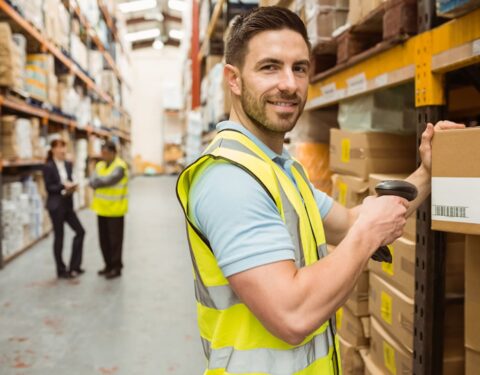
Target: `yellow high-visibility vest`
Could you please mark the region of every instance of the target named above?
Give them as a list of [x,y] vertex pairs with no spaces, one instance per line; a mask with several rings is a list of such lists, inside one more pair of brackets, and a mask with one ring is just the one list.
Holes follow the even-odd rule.
[[105,161],[101,161],[96,164],[96,172],[98,176],[102,177],[110,175],[118,166],[124,169],[124,177],[116,185],[112,186],[95,189],[94,196],[91,208],[97,215],[107,217],[121,217],[125,215],[128,209],[128,168],[126,163],[121,159],[118,156],[108,167]]
[[320,375],[341,374],[339,346],[335,333],[335,320],[334,316],[305,339],[300,345],[292,346],[270,333],[246,306],[238,299],[221,270],[207,239],[195,226],[189,216],[188,205],[190,189],[205,169],[215,163],[222,162],[232,163],[248,172],[263,187],[274,202],[282,219],[286,224],[295,247],[296,267],[304,267],[314,263],[327,254],[325,236],[321,217],[304,169],[297,161],[293,164],[292,173],[298,188],[281,168],[274,162],[252,141],[246,136],[236,131],[224,130],[219,133],[201,157],[181,174],[177,183],[177,194],[186,216],[187,230],[192,261],[200,333],[207,360],[207,368],[203,375],[226,375],[230,374],[259,375]]

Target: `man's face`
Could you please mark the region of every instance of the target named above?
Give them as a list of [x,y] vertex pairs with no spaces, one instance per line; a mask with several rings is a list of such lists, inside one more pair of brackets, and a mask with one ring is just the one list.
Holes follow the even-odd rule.
[[241,104],[246,115],[255,125],[273,132],[285,133],[292,130],[302,112],[306,102],[309,81],[308,72],[310,65],[308,47],[300,34],[291,30],[285,30],[266,31],[254,36],[249,42],[244,64],[241,70]]
[[113,161],[115,158],[115,153],[111,152],[113,151],[108,150],[108,148],[104,147],[101,149],[101,153],[102,159],[109,163]]

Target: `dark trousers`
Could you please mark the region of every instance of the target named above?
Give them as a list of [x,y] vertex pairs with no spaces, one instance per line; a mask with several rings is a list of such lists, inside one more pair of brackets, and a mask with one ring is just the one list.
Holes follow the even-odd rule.
[[77,270],[81,267],[83,251],[83,243],[85,235],[85,231],[72,207],[65,207],[61,205],[60,207],[54,210],[48,210],[52,221],[54,233],[54,256],[56,264],[57,272],[59,274],[67,270],[62,257],[64,237],[64,223],[67,223],[75,233],[72,245],[72,251],[69,270]]
[[122,259],[122,253],[124,230],[124,217],[108,217],[98,216],[98,225],[100,245],[105,263],[106,270],[120,270],[123,268]]

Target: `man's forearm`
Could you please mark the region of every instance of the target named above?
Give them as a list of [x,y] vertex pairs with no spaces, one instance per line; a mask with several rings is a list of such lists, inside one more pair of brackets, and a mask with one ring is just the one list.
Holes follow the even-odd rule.
[[422,165],[413,173],[405,180],[411,183],[417,187],[418,193],[417,198],[411,202],[409,208],[407,212],[407,216],[410,216],[422,203],[430,194],[431,190],[431,175],[427,169]]

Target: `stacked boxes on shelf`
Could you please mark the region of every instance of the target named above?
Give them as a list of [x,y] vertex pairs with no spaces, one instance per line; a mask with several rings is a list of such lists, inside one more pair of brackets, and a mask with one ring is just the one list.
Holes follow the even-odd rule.
[[20,35],[16,34],[12,34],[9,24],[2,22],[0,25],[0,86],[23,90],[24,86],[25,49],[25,39]]
[[21,12],[25,19],[32,23],[38,30],[44,30],[44,16],[42,7],[43,3],[43,0],[11,0],[10,2],[18,8]]
[[223,57],[221,56],[214,55],[206,57],[206,76],[202,84],[203,94],[205,104],[203,108],[203,121],[207,128],[212,128],[219,122],[227,118],[230,111],[230,94],[228,89],[224,80],[223,71],[224,64],[222,62]]
[[26,80],[25,89],[32,97],[43,102],[49,101],[54,105],[58,105],[58,99],[57,90],[58,82],[55,73],[54,57],[49,54],[27,54],[26,73]]
[[[345,101],[340,103],[338,114],[338,122],[341,129],[331,129],[330,148],[330,167],[336,173],[333,177],[333,197],[341,204],[349,208],[359,205],[368,194],[370,185],[377,183],[369,181],[369,176],[373,173],[409,173],[414,171],[416,155],[415,136],[411,134],[412,130],[405,127],[407,121],[403,119],[404,108],[399,106],[394,108],[374,98],[380,95],[390,95],[383,92],[370,97]],[[348,311],[347,316],[356,316],[357,323],[367,320],[373,308],[369,304],[369,281],[372,277],[371,271],[365,269],[354,291],[343,308],[343,316]],[[363,326],[369,327],[363,331],[363,336],[359,335],[358,328],[351,332],[339,331],[343,350],[349,353],[348,358],[344,360],[344,368],[349,368],[350,373],[358,373],[363,370],[363,362],[358,361],[361,349],[368,345],[368,341],[364,341],[363,337],[370,337],[370,324],[364,323]],[[371,340],[375,339],[372,327]],[[353,337],[361,339],[361,345]],[[404,179],[405,175],[395,177]],[[382,124],[387,124],[384,129]]]
[[307,30],[309,38],[313,46],[317,45],[321,40],[330,40],[334,31],[346,24],[347,20],[349,5],[348,0],[305,0],[305,13]]
[[29,119],[21,118],[14,116],[3,116],[1,119],[1,155],[3,159],[13,161],[18,160],[33,159],[32,127]]
[[387,0],[367,0],[369,1],[361,0],[350,0],[349,3],[348,23],[353,26],[356,25],[383,3]]
[[42,186],[40,186],[42,179],[38,174],[34,176],[29,176],[22,182],[18,181],[5,183],[2,187],[3,191],[2,208],[2,251],[4,256],[8,257],[13,255],[24,247],[44,234],[45,222],[45,217],[44,200],[42,196]]
[[70,20],[70,16],[62,1],[60,0],[44,0],[44,10],[45,32],[46,37],[52,42],[66,51],[69,51]]

